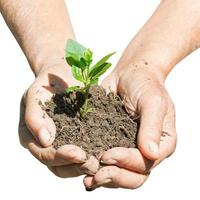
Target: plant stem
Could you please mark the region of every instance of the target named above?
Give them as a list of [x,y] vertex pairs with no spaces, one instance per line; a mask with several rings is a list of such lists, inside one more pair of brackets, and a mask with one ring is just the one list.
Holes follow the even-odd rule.
[[85,67],[87,68],[85,70],[81,70],[81,72],[83,79],[84,86],[83,91],[84,99],[84,103],[83,105],[80,113],[82,118],[85,116],[88,111],[88,104],[89,90],[90,86],[89,88],[90,83],[88,83],[88,82],[87,78],[88,80],[89,67]]

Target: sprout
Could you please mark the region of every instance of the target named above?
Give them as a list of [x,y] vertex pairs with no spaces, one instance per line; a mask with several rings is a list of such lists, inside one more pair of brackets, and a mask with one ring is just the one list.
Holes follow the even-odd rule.
[[68,39],[66,48],[65,53],[65,58],[67,62],[71,67],[71,70],[74,78],[84,84],[84,87],[82,88],[79,86],[72,86],[65,89],[65,92],[68,93],[75,91],[79,91],[83,94],[85,99],[82,107],[80,111],[81,117],[84,117],[87,113],[92,111],[95,108],[89,108],[88,104],[89,90],[92,84],[93,85],[98,85],[98,81],[100,76],[104,74],[108,68],[110,68],[112,64],[106,61],[108,61],[108,60],[115,52],[109,54],[104,57],[95,64],[96,65],[90,66],[92,65],[93,57],[93,52],[89,49],[86,48],[77,42],[71,39]]

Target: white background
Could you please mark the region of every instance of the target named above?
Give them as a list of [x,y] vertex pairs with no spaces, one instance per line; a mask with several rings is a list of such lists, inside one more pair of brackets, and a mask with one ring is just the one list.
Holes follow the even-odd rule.
[[[26,150],[21,147],[18,140],[19,103],[22,93],[32,82],[34,78],[26,60],[18,45],[0,16],[0,68],[1,72],[0,79],[0,157],[0,199],[22,199],[20,200],[55,199],[84,198],[91,199],[122,199],[127,198],[144,200],[145,199],[165,200],[174,199],[199,199],[200,159],[199,152],[200,132],[199,128],[200,124],[200,97],[199,93],[200,89],[200,52],[197,51],[179,63],[169,76],[166,83],[170,94],[176,104],[177,116],[178,145],[176,152],[157,167],[152,173],[150,177],[142,187],[136,190],[112,189],[106,189],[102,188],[89,193],[85,191],[82,182],[82,177],[71,179],[62,179],[58,178],[48,171],[46,167],[41,164]],[[78,40],[95,51],[97,56],[101,56],[113,50],[118,52],[112,60],[116,63],[125,47],[133,36],[150,16],[158,4],[160,0],[153,0],[149,1],[145,0],[103,0],[99,1],[95,0],[69,0],[68,3],[69,10]]]

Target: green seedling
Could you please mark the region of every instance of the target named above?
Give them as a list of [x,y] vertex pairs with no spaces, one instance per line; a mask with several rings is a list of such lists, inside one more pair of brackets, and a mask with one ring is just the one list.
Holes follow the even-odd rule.
[[82,45],[75,41],[71,39],[68,39],[65,52],[65,58],[67,62],[71,67],[71,70],[74,78],[79,81],[85,85],[83,87],[77,86],[72,86],[65,89],[65,92],[68,93],[75,91],[80,91],[84,96],[84,103],[80,111],[81,117],[83,117],[89,112],[90,112],[95,108],[91,108],[88,106],[89,90],[91,86],[92,85],[97,85],[99,80],[99,77],[105,73],[107,69],[111,67],[111,63],[107,62],[108,60],[115,52],[109,54],[104,57],[96,63],[97,64],[92,65],[93,59],[93,53],[90,49],[86,48]]

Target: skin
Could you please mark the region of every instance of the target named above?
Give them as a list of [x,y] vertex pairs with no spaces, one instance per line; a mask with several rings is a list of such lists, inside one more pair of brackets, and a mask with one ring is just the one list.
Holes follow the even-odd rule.
[[109,165],[102,168],[93,176],[85,176],[84,183],[87,188],[94,189],[100,186],[110,184],[119,187],[134,189],[141,186],[147,179],[151,170],[163,160],[169,156],[174,152],[176,144],[175,112],[173,103],[169,96],[164,84],[166,77],[174,66],[190,53],[199,47],[200,41],[200,1],[196,0],[163,0],[160,4],[152,16],[132,40],[126,49],[114,70],[103,82],[103,86],[108,90],[112,90],[119,93],[123,99],[128,111],[136,117],[140,117],[140,127],[137,140],[138,144],[138,149],[116,148],[109,150],[102,155],[101,160],[103,163]]
[[19,133],[21,144],[25,147],[38,159],[47,166],[52,172],[61,177],[69,177],[81,175],[85,171],[88,175],[84,179],[85,188],[92,189],[103,186],[130,188],[136,188],[140,186],[145,182],[149,175],[151,170],[163,160],[174,152],[176,143],[175,113],[173,104],[164,85],[165,80],[168,74],[174,66],[191,52],[199,47],[200,37],[200,4],[199,0],[166,0],[162,1],[157,9],[149,20],[132,40],[124,52],[113,72],[104,80],[102,84],[107,91],[112,90],[120,94],[124,100],[127,111],[136,117],[140,117],[140,127],[138,135],[138,149],[114,148],[104,152],[100,161],[106,165],[98,170],[98,162],[94,157],[86,161],[86,155],[80,148],[72,145],[66,145],[56,151],[50,146],[55,138],[55,126],[50,118],[47,117],[43,118],[44,113],[38,104],[38,100],[45,101],[51,98],[53,92],[62,92],[66,86],[77,85],[63,59],[64,46],[67,38],[74,38],[73,32],[67,11],[62,0],[52,1],[54,0],[45,1],[37,0],[33,1],[13,0],[0,0],[0,8],[5,20],[22,48],[36,77],[35,81],[29,88],[22,99],[21,106],[21,117],[19,127]]
[[86,159],[86,153],[78,147],[73,145],[66,145],[58,149],[57,151],[51,147],[51,145],[55,137],[56,129],[53,122],[42,110],[38,102],[40,101],[43,103],[52,97],[53,93],[58,93],[63,91],[68,86],[79,84],[72,77],[71,71],[69,66],[67,66],[63,58],[64,54],[65,44],[68,38],[75,38],[71,24],[65,4],[63,0],[54,1],[54,0],[45,1],[39,0],[31,1],[17,0],[0,0],[0,10],[5,20],[21,47],[35,75],[35,80],[25,93],[23,96],[21,103],[21,113],[19,127],[19,135],[21,144],[31,152],[37,159],[43,163],[54,173],[60,177],[69,177],[81,175],[86,171],[90,174],[94,174],[97,170],[98,166],[98,162],[95,158]]

